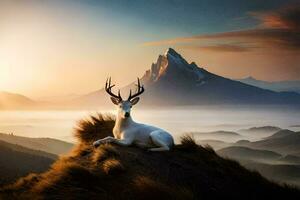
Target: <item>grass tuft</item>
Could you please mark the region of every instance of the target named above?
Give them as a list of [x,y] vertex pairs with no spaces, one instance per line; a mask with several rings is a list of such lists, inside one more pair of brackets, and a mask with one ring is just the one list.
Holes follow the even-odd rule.
[[103,144],[103,145],[95,150],[93,155],[92,158],[92,162],[96,164],[105,160],[109,158],[114,158],[119,157],[119,153],[116,149],[115,147],[110,144]]
[[102,167],[103,170],[105,174],[107,174],[111,175],[118,174],[125,171],[125,169],[121,162],[119,160],[112,158],[113,159],[108,159],[103,162]]
[[200,145],[197,145],[193,135],[191,134],[186,134],[180,138],[181,146],[183,149],[190,150],[194,150],[198,149]]
[[90,144],[96,140],[99,139],[109,136],[113,136],[112,132],[115,122],[115,117],[111,114],[106,114],[98,113],[95,115],[93,115],[88,118],[79,121],[76,126],[74,133],[75,137],[82,143],[88,143]]

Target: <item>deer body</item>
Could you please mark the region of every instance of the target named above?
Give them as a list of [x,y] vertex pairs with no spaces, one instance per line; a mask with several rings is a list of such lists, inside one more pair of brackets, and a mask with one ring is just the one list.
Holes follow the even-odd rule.
[[[103,143],[114,143],[125,146],[128,146],[133,144],[139,147],[145,148],[149,148],[150,151],[167,151],[171,149],[174,144],[173,136],[167,132],[159,128],[135,122],[130,115],[131,108],[139,101],[139,97],[136,96],[140,94],[145,90],[140,86],[139,79],[138,82],[138,93],[132,96],[131,95],[131,91],[128,100],[124,101],[122,99],[119,92],[118,96],[112,94],[111,101],[118,106],[118,111],[116,120],[115,125],[113,129],[113,133],[114,137],[111,136],[95,141],[93,146],[97,146]],[[106,86],[108,94],[112,92],[110,90],[111,88],[109,79],[109,87]]]

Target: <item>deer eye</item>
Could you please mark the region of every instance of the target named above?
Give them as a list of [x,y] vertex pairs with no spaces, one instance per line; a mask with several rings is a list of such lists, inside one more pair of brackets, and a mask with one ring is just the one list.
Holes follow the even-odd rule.
[[132,105],[129,107],[132,108]]

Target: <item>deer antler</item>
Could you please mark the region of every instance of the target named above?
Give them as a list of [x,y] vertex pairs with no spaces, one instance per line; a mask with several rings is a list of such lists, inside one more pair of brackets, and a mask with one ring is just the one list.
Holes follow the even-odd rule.
[[132,95],[132,92],[130,88],[130,92],[129,95],[128,100],[130,100],[142,94],[145,90],[143,84],[141,87],[140,80],[141,79],[137,78],[138,82],[139,83],[135,86],[137,86],[137,90],[135,94]]
[[122,101],[122,96],[121,98],[120,90],[118,90],[118,95],[113,94],[112,90],[111,89],[116,85],[111,85],[111,77],[109,77],[106,82],[105,87],[106,92],[113,97],[119,99],[117,100]]

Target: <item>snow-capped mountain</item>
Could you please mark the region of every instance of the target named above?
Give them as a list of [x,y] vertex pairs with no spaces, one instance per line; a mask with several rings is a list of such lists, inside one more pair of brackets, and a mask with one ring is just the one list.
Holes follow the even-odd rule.
[[[162,105],[196,105],[219,104],[300,104],[300,95],[292,92],[276,92],[249,85],[241,82],[222,77],[207,71],[203,68],[198,67],[194,62],[189,63],[179,54],[173,49],[169,48],[163,55],[159,55],[156,63],[152,63],[150,69],[146,71],[141,81],[145,86],[145,92],[142,96],[140,104],[147,105],[153,105],[157,106]],[[99,90],[78,98],[79,105],[99,106],[110,103],[109,98],[103,89]],[[134,82],[120,90],[128,92],[129,88],[135,89]]]
[[196,84],[200,85],[204,83],[203,79],[207,73],[204,69],[200,68],[193,62],[190,64],[179,54],[173,49],[169,48],[164,55],[159,55],[159,56],[156,63],[152,63],[151,68],[150,70],[146,71],[146,73],[144,77],[144,79],[151,82],[155,82],[165,78],[168,79],[173,79],[177,80],[177,78],[181,78],[184,79],[188,78],[190,80],[194,80]]
[[179,54],[175,50],[170,48],[166,52],[165,54],[158,57],[157,62],[152,64],[151,69],[147,71],[142,79],[146,87],[146,91],[144,95],[143,101],[147,104],[190,105],[213,104],[300,104],[300,94],[289,92],[275,92],[249,85],[213,74],[207,71],[203,68],[198,67],[194,62],[189,63]]

